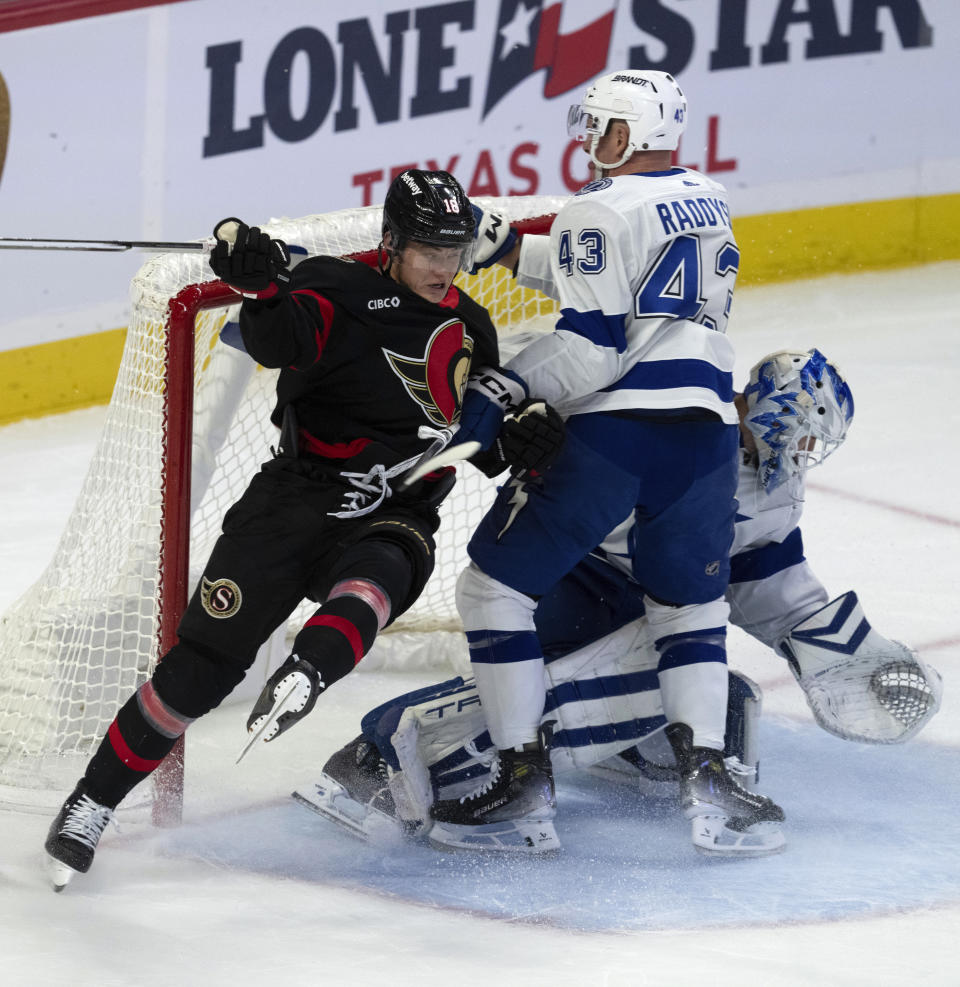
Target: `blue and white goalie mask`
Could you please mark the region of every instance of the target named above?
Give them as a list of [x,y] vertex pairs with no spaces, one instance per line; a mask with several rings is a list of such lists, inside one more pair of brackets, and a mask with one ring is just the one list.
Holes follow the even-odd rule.
[[786,483],[791,491],[799,495],[802,488],[802,476],[807,470],[821,462],[843,442],[854,414],[854,404],[851,391],[839,370],[816,348],[807,352],[781,351],[767,356],[752,368],[749,383],[743,394],[748,408],[743,422],[755,439],[758,457],[758,476],[761,487],[769,494]]

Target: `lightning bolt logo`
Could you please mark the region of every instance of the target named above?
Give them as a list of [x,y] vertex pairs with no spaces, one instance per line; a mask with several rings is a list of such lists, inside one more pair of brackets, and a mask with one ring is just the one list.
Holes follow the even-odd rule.
[[517,479],[513,479],[507,484],[513,488],[510,498],[507,502],[511,509],[506,522],[500,531],[497,536],[497,542],[511,526],[519,513],[523,509],[527,502],[529,497],[524,483]]

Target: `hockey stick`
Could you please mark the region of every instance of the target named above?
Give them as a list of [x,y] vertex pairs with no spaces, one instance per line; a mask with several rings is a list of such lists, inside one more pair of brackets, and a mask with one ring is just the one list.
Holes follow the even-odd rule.
[[401,490],[406,489],[429,473],[448,465],[453,465],[469,458],[482,449],[480,442],[472,440],[460,443],[455,443],[435,455],[432,448],[423,455],[404,476],[400,485]]
[[0,249],[58,250],[68,251],[121,252],[132,250],[138,250],[164,253],[171,252],[175,253],[209,251],[215,246],[216,240],[211,237],[199,241],[179,242],[150,241],[94,240],[51,238],[17,237],[0,237]]

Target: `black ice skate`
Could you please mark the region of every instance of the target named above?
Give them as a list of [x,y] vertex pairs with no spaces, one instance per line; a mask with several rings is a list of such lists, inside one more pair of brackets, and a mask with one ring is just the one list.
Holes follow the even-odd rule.
[[247,730],[252,736],[238,758],[238,762],[258,740],[269,742],[291,727],[312,710],[324,685],[317,670],[310,662],[292,654],[271,676],[261,693],[247,721]]
[[376,745],[369,742],[361,735],[331,756],[323,767],[324,773],[343,787],[358,802],[369,803],[380,810],[392,815],[396,815],[396,807],[388,785],[389,779],[389,770]]
[[693,846],[700,852],[726,856],[759,856],[781,851],[786,843],[780,825],[785,819],[782,809],[770,799],[741,787],[728,770],[722,751],[692,745],[692,729],[684,723],[673,723],[666,727],[665,732],[674,751],[680,776],[680,798],[684,816],[692,821]]
[[498,751],[489,778],[481,788],[467,796],[439,801],[430,810],[435,823],[430,832],[430,843],[439,849],[468,849],[536,853],[559,849],[560,844],[552,821],[556,810],[555,788],[548,747],[553,724],[542,727],[537,742],[525,745],[523,750],[510,749]]
[[305,791],[295,791],[292,796],[299,802],[359,838],[376,843],[393,843],[402,839],[408,828],[399,818],[394,800],[389,787],[389,770],[377,747],[367,741],[361,735],[333,754],[325,764],[319,781]]
[[113,809],[93,801],[82,780],[67,799],[51,826],[44,846],[47,853],[47,870],[55,892],[61,892],[76,873],[85,873],[90,869],[99,840],[106,826],[113,818]]

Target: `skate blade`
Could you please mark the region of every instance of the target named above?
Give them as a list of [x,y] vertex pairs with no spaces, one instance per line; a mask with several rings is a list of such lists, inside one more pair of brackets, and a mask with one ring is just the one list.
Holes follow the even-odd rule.
[[260,725],[253,733],[238,755],[235,764],[239,764],[256,743],[262,738],[265,743],[273,739],[280,731],[276,731],[265,736],[268,730],[275,725],[280,715],[288,710],[288,703],[298,690],[298,683],[294,682],[286,693],[273,707],[271,711]]
[[692,841],[697,852],[707,856],[738,858],[760,857],[782,852],[786,846],[785,836],[779,824],[770,822],[760,822],[741,831],[728,826],[725,816],[698,816],[691,819],[691,831]]
[[361,803],[352,798],[346,788],[327,775],[322,773],[320,782],[315,783],[307,792],[293,791],[293,799],[355,837],[367,842],[383,846],[392,846],[401,843],[404,838],[404,830],[401,821],[375,807]]
[[50,854],[46,854],[46,870],[48,878],[54,891],[58,893],[63,891],[75,875],[79,872],[51,856]]
[[439,850],[468,850],[485,852],[543,854],[558,851],[561,845],[551,820],[520,819],[479,825],[460,825],[435,821],[428,838],[430,845]]

